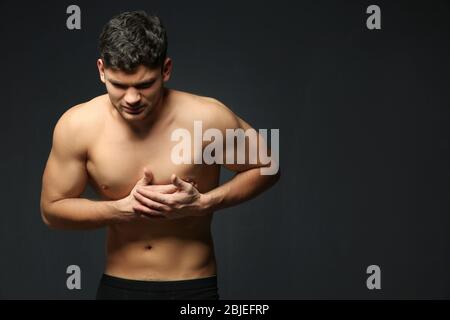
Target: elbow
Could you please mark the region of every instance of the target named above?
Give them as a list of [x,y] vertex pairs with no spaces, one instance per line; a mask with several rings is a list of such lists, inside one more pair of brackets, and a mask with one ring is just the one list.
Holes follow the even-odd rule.
[[276,173],[276,174],[273,175],[273,185],[274,185],[279,181],[281,176],[281,171],[279,167],[278,170]]
[[275,176],[275,183],[279,181],[281,176],[281,170],[282,169],[278,168],[278,171]]
[[45,225],[50,229],[55,229],[55,226],[51,223],[51,219],[49,219],[49,217],[47,213],[43,210],[41,208],[41,218]]
[[41,214],[41,218],[44,223],[48,228],[53,230],[58,229],[58,227],[55,223],[53,218],[52,220],[52,216],[49,212],[48,208],[47,208],[41,204],[40,212]]
[[278,165],[278,164],[274,165],[270,165],[263,166],[259,168],[260,172],[260,174],[266,177],[267,178],[265,178],[270,187],[271,186],[272,186],[278,182],[281,176],[281,171]]

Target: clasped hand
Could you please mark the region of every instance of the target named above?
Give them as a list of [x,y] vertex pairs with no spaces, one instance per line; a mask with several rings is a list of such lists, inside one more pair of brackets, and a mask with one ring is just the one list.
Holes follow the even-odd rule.
[[175,219],[190,216],[202,216],[206,210],[205,196],[198,191],[197,186],[193,181],[184,181],[174,174],[172,174],[171,179],[172,184],[158,186],[160,190],[165,190],[161,192],[156,191],[153,185],[141,185],[136,188],[133,193],[134,198],[138,201],[139,205],[136,205],[133,209],[137,212],[144,214],[149,217],[156,218]]

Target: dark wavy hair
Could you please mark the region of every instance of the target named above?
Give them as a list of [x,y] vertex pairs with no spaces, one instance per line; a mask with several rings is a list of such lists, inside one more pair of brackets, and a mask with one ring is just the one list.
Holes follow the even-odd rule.
[[144,65],[150,68],[155,68],[161,66],[165,60],[167,53],[168,40],[165,29],[160,18],[154,15],[148,15],[143,11],[134,11],[132,12],[125,12],[115,16],[104,26],[99,38],[99,45],[100,57],[103,61],[106,68],[116,69],[127,72],[132,72],[140,65]]

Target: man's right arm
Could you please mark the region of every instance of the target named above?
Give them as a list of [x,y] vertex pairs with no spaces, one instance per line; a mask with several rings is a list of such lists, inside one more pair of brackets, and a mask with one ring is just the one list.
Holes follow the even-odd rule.
[[43,175],[40,205],[40,209],[43,221],[51,228],[58,229],[90,229],[103,227],[112,223],[122,221],[124,213],[118,201],[96,201],[80,198],[86,186],[88,177],[86,166],[88,132],[83,129],[82,119],[79,115],[79,105],[65,112],[58,121],[54,129],[52,147]]

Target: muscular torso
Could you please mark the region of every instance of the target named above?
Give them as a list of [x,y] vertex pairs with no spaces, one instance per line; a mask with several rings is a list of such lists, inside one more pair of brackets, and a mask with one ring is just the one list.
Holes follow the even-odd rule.
[[[190,164],[175,165],[170,158],[172,147],[178,142],[172,142],[170,138],[173,130],[183,127],[193,132],[193,123],[185,117],[195,102],[189,95],[171,90],[171,107],[173,111],[171,115],[153,124],[150,131],[143,136],[137,137],[125,126],[119,115],[108,102],[108,96],[101,96],[91,101],[86,114],[92,116],[89,136],[92,138],[89,143],[86,165],[90,183],[104,200],[114,200],[126,197],[143,174],[143,167],[150,169],[153,174],[153,184],[170,184],[170,174],[174,173],[183,178],[189,177],[194,179],[200,192],[206,192],[216,187],[219,181],[219,167]],[[165,219],[138,219],[134,222],[117,224],[108,227],[107,238],[107,260],[105,273],[114,276],[131,279],[148,280],[170,280],[200,278],[216,274],[216,264],[210,227],[213,213],[200,217],[189,217],[169,220]],[[188,108],[183,112],[179,112],[182,108]]]

